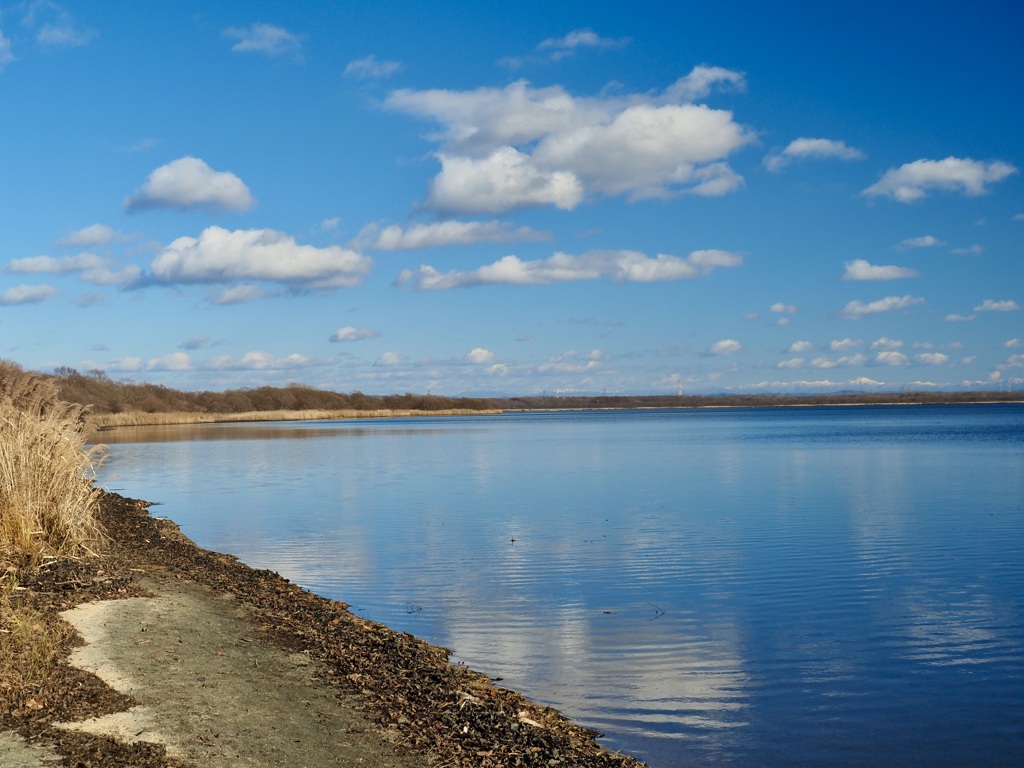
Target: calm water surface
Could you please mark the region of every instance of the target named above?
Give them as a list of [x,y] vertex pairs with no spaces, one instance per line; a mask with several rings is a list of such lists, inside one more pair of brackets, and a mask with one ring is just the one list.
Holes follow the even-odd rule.
[[276,571],[318,593],[349,602],[354,612],[453,649],[453,657],[606,734],[602,743],[645,759],[653,766],[1024,765],[1024,405],[534,413],[476,417],[135,429],[111,433],[110,489],[154,501],[199,544]]

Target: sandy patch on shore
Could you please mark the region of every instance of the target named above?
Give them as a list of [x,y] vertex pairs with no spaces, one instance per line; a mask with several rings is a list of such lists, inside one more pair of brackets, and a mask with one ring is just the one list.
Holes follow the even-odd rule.
[[229,595],[216,593],[189,582],[150,581],[145,584],[155,596],[87,603],[62,613],[87,642],[72,653],[71,664],[95,674],[112,687],[140,703],[125,712],[57,726],[109,736],[125,743],[142,741],[166,745],[168,756],[211,768],[234,766],[426,766],[423,757],[403,755],[381,740],[359,711],[359,701],[343,696],[316,678],[317,664],[304,654],[287,652],[267,644],[256,634],[246,607]]

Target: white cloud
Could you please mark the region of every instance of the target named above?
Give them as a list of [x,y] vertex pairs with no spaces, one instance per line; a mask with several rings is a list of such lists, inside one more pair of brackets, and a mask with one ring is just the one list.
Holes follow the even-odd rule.
[[842,279],[849,281],[889,280],[896,279],[917,277],[919,273],[912,269],[895,266],[881,266],[873,265],[862,259],[844,262],[846,269]]
[[743,346],[739,341],[732,339],[725,339],[716,342],[701,353],[705,356],[724,356],[734,354],[742,350]]
[[97,36],[96,30],[78,28],[71,13],[57,3],[50,0],[33,0],[21,5],[23,26],[34,31],[36,40],[43,47],[74,47],[86,45]]
[[841,141],[818,138],[797,138],[779,152],[768,155],[763,162],[765,168],[772,172],[777,172],[795,160],[810,159],[837,159],[848,161],[863,159],[865,155],[861,150],[847,145]]
[[945,320],[948,322],[967,322],[975,320],[975,315],[969,315],[967,316],[954,313],[946,314]]
[[548,50],[553,51],[552,55],[556,60],[572,54],[577,49],[585,48],[604,49],[614,49],[623,47],[630,42],[630,37],[615,39],[601,37],[591,29],[584,28],[572,31],[560,38],[549,38],[538,44],[537,49],[543,51]]
[[182,237],[172,242],[152,261],[151,268],[153,277],[157,282],[173,284],[188,283],[215,283],[250,280],[268,281],[317,289],[356,286],[369,271],[372,262],[371,258],[337,246],[321,248],[298,244],[290,235],[270,229],[230,230],[214,226],[204,229],[198,238]]
[[259,286],[251,284],[242,284],[225,289],[219,293],[214,299],[214,303],[221,305],[228,305],[246,303],[259,299],[263,296],[263,292]]
[[794,305],[781,302],[776,302],[768,310],[774,313],[782,313],[795,314],[798,312],[798,308]]
[[188,371],[193,369],[191,357],[186,352],[175,352],[162,357],[150,359],[146,364],[146,370],[153,371]]
[[901,202],[908,203],[923,198],[933,190],[958,191],[967,196],[978,196],[987,192],[987,186],[1000,181],[1017,172],[1016,168],[1008,163],[997,161],[988,163],[967,158],[948,157],[942,160],[918,160],[887,171],[878,182],[864,190],[864,196],[885,196]]
[[999,300],[985,299],[982,304],[974,307],[974,311],[1016,311],[1021,308],[1014,300]]
[[899,340],[895,340],[885,337],[881,337],[871,344],[869,348],[871,350],[881,349],[888,350],[898,349],[903,346],[903,342]]
[[830,342],[829,347],[831,351],[847,351],[855,347],[860,346],[863,342],[860,340],[855,340],[850,338],[846,338],[841,340],[834,340]]
[[277,57],[292,54],[297,59],[301,57],[302,41],[302,36],[291,32],[284,28],[264,23],[254,23],[245,28],[232,27],[224,30],[223,35],[238,41],[230,48],[234,52],[250,52],[264,54],[273,57]]
[[13,259],[9,264],[7,268],[9,272],[24,274],[66,274],[77,271],[100,268],[105,265],[105,260],[96,255],[86,252],[74,256],[54,257],[46,255]]
[[904,309],[917,304],[923,303],[924,299],[906,295],[901,297],[891,296],[871,302],[851,301],[839,312],[840,316],[849,319],[858,319],[866,315],[881,313],[900,309]]
[[931,235],[926,235],[917,237],[904,239],[898,246],[901,249],[909,249],[937,247],[945,244],[937,238]]
[[818,357],[811,361],[811,366],[818,369],[829,369],[839,367],[846,367],[863,365],[866,361],[866,357],[861,353],[849,356],[842,356],[836,359],[832,359],[824,357]]
[[805,363],[804,358],[796,357],[776,364],[776,368],[783,369],[804,367]]
[[1012,218],[1013,221],[1024,222],[1024,213],[1015,214]]
[[82,229],[74,231],[59,240],[58,246],[66,248],[87,248],[108,245],[114,242],[126,240],[127,236],[103,224],[93,224]]
[[453,271],[441,273],[431,266],[425,265],[416,270],[405,270],[398,277],[396,284],[418,290],[439,290],[497,284],[514,285],[538,285],[561,282],[597,279],[602,276],[608,276],[616,282],[648,282],[698,278],[708,274],[718,267],[734,267],[742,263],[741,256],[717,249],[696,251],[684,258],[661,254],[652,258],[638,252],[624,250],[612,251],[594,250],[577,257],[559,252],[545,260],[523,261],[514,255],[508,255],[491,264],[470,272]]
[[943,365],[949,361],[949,356],[942,353],[923,353],[915,355],[915,360],[919,363],[925,365]]
[[907,361],[907,356],[900,352],[893,350],[886,350],[878,353],[875,359],[878,363],[888,365],[895,366],[904,365]]
[[79,271],[81,281],[97,284],[125,286],[140,277],[142,270],[134,265],[126,265],[116,271],[109,268],[109,260],[91,253],[85,252],[74,256],[54,257],[44,255],[11,260],[7,268],[9,272],[25,274],[67,274]]
[[672,197],[679,194],[722,195],[738,188],[744,181],[724,161],[733,153],[755,139],[754,135],[733,120],[732,113],[689,102],[720,82],[743,82],[740,74],[714,68],[699,67],[660,95],[640,94],[618,97],[574,97],[559,87],[535,88],[521,80],[502,89],[395,91],[386,99],[386,107],[441,124],[441,131],[430,137],[441,145],[436,153],[442,167],[431,183],[425,206],[451,212],[492,213],[530,205],[552,205],[569,211],[590,197],[626,195],[631,200]]
[[425,224],[417,224],[404,229],[396,224],[383,227],[375,224],[368,225],[362,229],[357,239],[361,247],[372,250],[399,251],[451,245],[464,245],[486,242],[506,243],[516,241],[534,241],[551,239],[551,233],[538,231],[526,226],[513,229],[511,224],[495,220],[489,221],[458,221],[452,220]]
[[537,372],[545,374],[554,373],[579,373],[592,372],[601,368],[605,364],[606,354],[597,348],[589,352],[579,352],[575,350],[570,350],[560,355],[549,357],[548,361],[536,367]]
[[809,341],[802,340],[792,343],[787,352],[791,354],[796,354],[808,351],[813,349],[813,344]]
[[374,366],[383,367],[390,367],[398,365],[402,362],[401,355],[395,352],[384,352],[373,364]]
[[346,326],[338,329],[329,337],[330,342],[351,342],[376,338],[381,336],[381,332],[377,330],[366,328],[357,328],[353,326]]
[[243,181],[233,173],[215,171],[200,158],[186,156],[173,161],[152,171],[143,185],[124,201],[126,210],[132,212],[156,208],[190,209],[199,208],[213,212],[234,211],[246,211],[257,202]]
[[334,365],[333,361],[325,360],[319,360],[295,353],[279,358],[261,351],[250,351],[238,358],[227,356],[218,356],[202,364],[201,369],[206,370],[224,371],[229,370],[283,370],[300,369],[330,365]]
[[1007,340],[1003,345],[1008,348],[1019,348],[1024,347],[1024,341],[1018,338],[1014,338]]
[[211,342],[210,337],[204,334],[187,339],[180,344],[178,348],[189,350],[198,350],[210,346]]
[[484,348],[474,348],[465,356],[465,362],[475,365],[483,365],[493,363],[495,359],[494,353]]
[[0,297],[0,305],[8,306],[14,305],[40,303],[59,293],[56,288],[47,284],[35,285],[28,285],[22,284],[8,289]]
[[344,75],[360,79],[381,79],[388,78],[402,69],[402,62],[390,60],[379,60],[372,54],[364,58],[350,61],[344,71]]

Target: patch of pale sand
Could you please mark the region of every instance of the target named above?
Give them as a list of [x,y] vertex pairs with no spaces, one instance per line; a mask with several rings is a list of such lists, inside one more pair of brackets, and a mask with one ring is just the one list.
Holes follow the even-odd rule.
[[0,766],[7,768],[48,768],[60,764],[62,758],[51,749],[44,745],[29,743],[16,733],[10,732],[0,732]]
[[357,710],[358,702],[315,678],[316,664],[303,654],[291,654],[260,641],[246,608],[229,597],[189,583],[147,582],[155,597],[88,603],[62,614],[80,633],[87,643],[73,652],[70,663],[93,673],[140,704],[127,712],[77,723],[65,723],[60,726],[127,740],[165,744],[169,754],[211,768],[234,766],[336,766],[360,764],[364,766],[426,766],[424,757],[404,755],[382,740]]

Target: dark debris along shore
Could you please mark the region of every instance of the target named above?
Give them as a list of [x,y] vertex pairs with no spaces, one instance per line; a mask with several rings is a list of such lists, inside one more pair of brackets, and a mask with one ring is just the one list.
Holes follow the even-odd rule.
[[[252,569],[231,556],[200,549],[179,531],[174,523],[149,516],[146,503],[106,492],[101,503],[101,519],[111,540],[103,557],[87,561],[57,560],[31,578],[22,578],[19,599],[59,621],[55,613],[86,601],[146,595],[137,578],[187,579],[242,600],[252,608],[260,629],[278,645],[321,661],[331,682],[345,695],[358,694],[367,718],[402,747],[425,753],[437,768],[453,766],[581,766],[585,768],[630,768],[641,765],[636,759],[606,750],[593,739],[598,735],[567,720],[558,711],[534,704],[518,693],[494,686],[488,677],[448,662],[449,651],[351,614],[345,605],[305,591],[272,571]],[[0,728],[56,744],[69,766],[183,766],[158,745],[117,743],[109,739],[51,727],[53,723],[123,711],[133,703],[90,674],[62,664],[35,698],[48,702],[42,709],[0,698]]]

